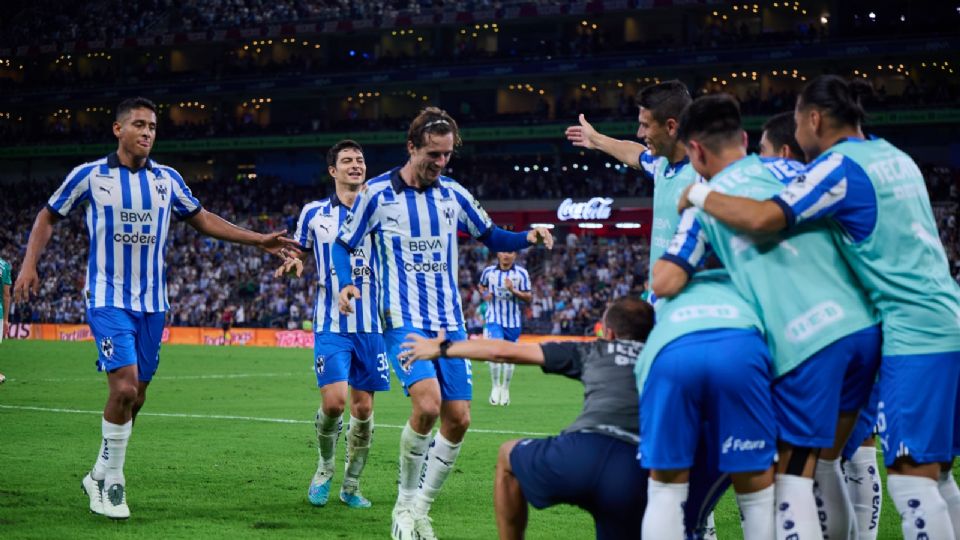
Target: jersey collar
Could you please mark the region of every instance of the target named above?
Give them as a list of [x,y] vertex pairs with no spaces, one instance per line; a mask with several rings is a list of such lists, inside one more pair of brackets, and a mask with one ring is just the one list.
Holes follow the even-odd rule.
[[334,207],[343,205],[343,203],[338,198],[336,193],[334,192],[330,197],[330,201],[331,207]]
[[402,167],[397,167],[391,171],[391,177],[390,175],[391,182],[394,192],[398,194],[403,192],[406,189],[411,189],[419,193],[423,193],[432,188],[440,181],[439,179],[434,184],[421,188],[415,188],[408,185],[400,175],[400,171]]
[[[118,154],[115,151],[107,156],[107,164],[109,168],[114,168],[127,167],[120,162]],[[132,172],[138,172],[141,170],[151,170],[155,169],[155,163],[149,158],[147,158],[144,165],[143,169],[132,170],[128,168]]]
[[690,163],[689,156],[685,156],[682,160],[672,163],[668,161],[664,171],[664,175],[668,177],[672,176],[679,172],[684,166]]

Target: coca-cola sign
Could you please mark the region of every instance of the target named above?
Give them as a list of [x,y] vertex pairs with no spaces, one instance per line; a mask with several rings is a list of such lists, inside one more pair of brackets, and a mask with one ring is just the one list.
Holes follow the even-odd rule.
[[613,199],[608,197],[594,197],[585,202],[575,202],[570,198],[565,199],[558,208],[557,215],[558,219],[563,221],[570,220],[602,220],[609,219],[612,209]]

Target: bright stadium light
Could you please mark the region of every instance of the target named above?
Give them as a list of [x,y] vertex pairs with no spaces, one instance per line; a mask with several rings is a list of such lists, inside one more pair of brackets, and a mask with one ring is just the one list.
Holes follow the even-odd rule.
[[587,223],[580,223],[579,222],[578,227],[582,229],[599,229],[603,228],[603,224],[599,223],[595,223],[589,222]]
[[634,222],[619,222],[615,224],[615,228],[622,229],[637,229],[641,228],[641,224]]
[[528,226],[531,228],[539,228],[554,229],[556,225],[549,223],[532,223]]

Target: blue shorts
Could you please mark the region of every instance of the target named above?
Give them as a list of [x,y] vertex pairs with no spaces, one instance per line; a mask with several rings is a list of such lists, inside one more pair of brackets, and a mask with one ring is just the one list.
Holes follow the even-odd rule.
[[[709,450],[717,453],[717,468],[724,473],[763,471],[772,466],[776,450],[776,426],[770,393],[771,373],[769,352],[764,340],[756,330],[732,329],[717,329],[697,332],[676,339],[661,350],[652,365],[640,400],[641,462],[645,468],[660,470],[688,469],[692,467],[701,437],[708,437],[704,442]],[[703,429],[706,423],[712,427],[708,432]]]
[[112,372],[122,367],[137,364],[138,381],[150,382],[159,366],[159,353],[164,326],[165,312],[146,313],[112,307],[99,307],[87,309],[87,319],[97,345],[99,353],[96,364],[98,371]]
[[378,333],[341,333],[317,332],[314,336],[314,349],[315,369],[318,387],[322,387],[336,382],[347,381],[351,388],[372,392],[390,390],[390,377],[383,337]]
[[606,435],[593,433],[567,433],[544,439],[526,439],[519,441],[509,454],[510,465],[527,501],[538,510],[558,504],[576,505],[591,513],[595,521],[597,539],[640,538],[642,519],[645,510],[648,473],[635,462],[636,445]]
[[842,452],[842,457],[847,460],[852,459],[853,455],[864,441],[875,434],[876,430],[879,400],[879,385],[875,384],[872,391],[867,405],[861,409],[858,419]]
[[880,363],[882,335],[879,325],[866,328],[846,336],[825,347],[806,360],[799,366],[774,381],[773,388],[773,400],[781,440],[798,447],[817,448],[833,448],[839,412],[857,411],[867,405],[876,377],[876,373]]
[[491,339],[503,339],[512,342],[517,342],[521,334],[521,327],[511,328],[504,327],[496,323],[487,323],[485,329],[485,337]]
[[[470,361],[462,358],[443,358],[431,361],[418,361],[413,363],[409,370],[404,369],[398,360],[401,344],[407,340],[406,336],[411,333],[434,339],[438,334],[432,331],[407,327],[386,330],[383,336],[386,344],[387,354],[397,376],[402,384],[405,394],[409,396],[409,387],[424,379],[434,378],[438,380],[442,400],[472,400],[472,369]],[[463,341],[467,339],[466,333],[462,329],[457,331],[446,331],[446,337],[452,341]]]
[[898,457],[909,457],[919,464],[950,461],[960,453],[960,367],[960,351],[944,353],[894,356],[884,356],[881,363],[879,380],[880,398],[877,426],[884,455],[885,464],[890,467]]

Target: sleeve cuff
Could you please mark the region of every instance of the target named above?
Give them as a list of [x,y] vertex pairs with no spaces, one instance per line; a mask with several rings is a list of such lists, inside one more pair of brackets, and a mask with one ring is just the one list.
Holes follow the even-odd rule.
[[58,210],[48,203],[45,205],[47,209],[56,215],[61,218],[63,218],[67,217],[66,215],[62,213]]
[[688,276],[692,276],[695,272],[695,268],[685,259],[676,255],[670,254],[668,253],[661,256],[661,260],[665,260],[675,264],[679,266],[686,272]]
[[198,207],[186,214],[182,215],[177,215],[178,220],[183,221],[187,220],[195,216],[200,213],[203,208],[202,206],[198,206]]
[[779,206],[784,215],[787,229],[793,227],[796,223],[796,215],[792,207],[778,195],[773,196],[775,197],[769,199]]

